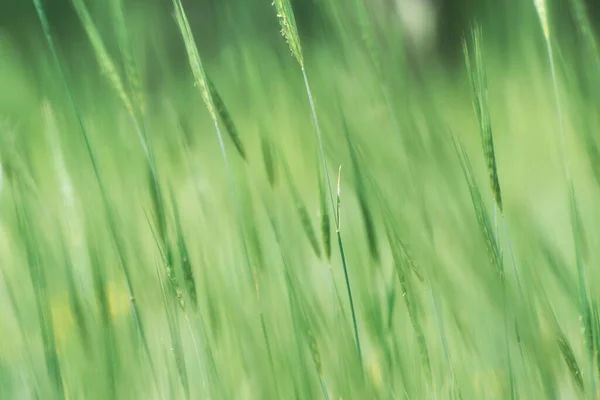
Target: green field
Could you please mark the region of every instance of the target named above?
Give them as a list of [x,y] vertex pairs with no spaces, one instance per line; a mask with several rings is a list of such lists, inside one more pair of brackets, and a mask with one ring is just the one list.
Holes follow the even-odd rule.
[[466,28],[463,54],[457,63],[404,51],[399,28],[360,1],[318,1],[326,27],[310,36],[299,34],[288,0],[277,0],[254,10],[240,2],[222,9],[215,33],[188,15],[179,0],[167,2],[172,15],[163,15],[164,4],[112,0],[103,7],[81,0],[72,0],[81,34],[65,41],[54,36],[57,21],[47,21],[43,0],[33,0],[38,24],[32,30],[28,56],[12,37],[0,34],[0,374],[0,399],[591,399],[600,398],[600,247],[600,112],[600,53],[593,26],[581,0],[563,2],[572,22],[563,24],[553,0],[514,1],[508,23],[485,17]]

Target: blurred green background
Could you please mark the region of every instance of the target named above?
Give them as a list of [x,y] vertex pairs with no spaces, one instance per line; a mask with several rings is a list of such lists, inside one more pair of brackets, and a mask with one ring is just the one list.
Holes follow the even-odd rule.
[[[600,398],[600,346],[600,232],[598,228],[600,188],[600,54],[597,46],[600,5],[595,0],[429,0],[295,0],[282,22],[270,1],[247,0],[181,1],[200,56],[196,60],[191,36],[182,35],[173,13],[179,0],[36,1],[0,0],[0,326],[0,399],[194,399],[400,399],[539,399]],[[281,33],[293,9],[303,52],[302,69]],[[471,71],[467,69],[463,45],[468,49]],[[483,36],[472,36],[473,27],[479,26]]]

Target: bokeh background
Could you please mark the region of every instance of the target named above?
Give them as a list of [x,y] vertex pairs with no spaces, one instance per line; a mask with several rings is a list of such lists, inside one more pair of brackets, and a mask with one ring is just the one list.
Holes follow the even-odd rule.
[[[600,3],[595,0],[293,0],[306,76],[289,50],[271,0],[182,0],[216,106],[214,118],[206,107],[206,81],[193,74],[186,49],[192,37],[181,35],[170,0],[40,0],[56,53],[43,33],[33,0],[0,0],[0,333],[0,399],[178,399],[201,398],[228,399],[427,399],[594,399],[600,392],[600,229],[600,137],[600,54],[598,50]],[[503,209],[499,209],[498,190],[488,176],[493,168],[499,177]],[[536,6],[545,6],[549,29],[544,32]],[[463,44],[469,48],[472,71],[467,70]],[[491,129],[478,121],[478,111],[491,121]],[[331,207],[324,172],[331,177]],[[322,138],[314,134],[316,114]],[[486,96],[485,112],[476,104]]]
[[[366,4],[375,14],[387,19],[387,23],[399,23],[403,11],[407,19],[420,19],[412,10],[424,8],[433,15],[436,24],[437,52],[449,58],[456,60],[462,38],[473,20],[477,20],[503,35],[491,35],[508,47],[515,38],[507,34],[512,30],[518,30],[524,19],[523,13],[534,12],[532,2],[513,0],[499,2],[486,0],[374,0]],[[231,31],[229,24],[243,22],[247,30],[273,39],[273,29],[276,24],[269,12],[271,5],[269,1],[253,0],[203,0],[183,2],[191,19],[198,28],[198,38],[206,49],[216,49],[237,33]],[[32,1],[4,0],[0,6],[0,28],[26,50],[41,33]],[[306,40],[330,40],[332,17],[323,11],[327,2],[323,0],[294,0],[292,3],[302,37]],[[44,3],[58,39],[65,43],[85,35],[68,0],[48,0]],[[158,0],[132,0],[129,6],[132,10],[147,17],[150,13],[157,23],[172,22],[171,2]],[[558,0],[550,3],[554,21],[559,25],[574,25],[573,13],[569,11],[569,0]],[[589,14],[597,29],[600,15],[600,4],[593,0],[584,0]],[[175,32],[164,32],[170,45],[181,47]],[[89,2],[92,9],[106,12],[108,3],[101,1]],[[347,4],[332,2],[337,7],[349,9]]]

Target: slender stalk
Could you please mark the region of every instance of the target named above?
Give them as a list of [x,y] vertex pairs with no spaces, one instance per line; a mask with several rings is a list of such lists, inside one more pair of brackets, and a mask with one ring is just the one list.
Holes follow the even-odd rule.
[[92,149],[91,142],[84,124],[82,115],[74,98],[73,91],[67,77],[59,57],[42,4],[41,0],[33,0],[34,5],[54,61],[58,68],[62,83],[65,87],[68,99],[75,113],[79,129],[83,137],[86,149],[99,189],[104,210],[117,252],[118,257],[125,276],[126,284],[136,326],[141,339],[145,354],[146,354],[153,377],[153,381],[157,382],[156,376],[148,343],[141,319],[135,296],[130,272],[124,246],[118,236],[116,225],[116,219],[110,207],[106,187],[102,179],[100,174],[97,160]]
[[[252,262],[246,238],[242,228],[243,224],[242,213],[224,140],[220,125],[217,116],[220,115],[231,127],[232,123],[228,115],[226,115],[224,105],[214,86],[208,79],[190,26],[182,4],[180,0],[173,0],[176,18],[186,49],[190,66],[195,80],[200,90],[204,103],[210,114],[214,126],[225,168],[237,220],[239,234],[243,248],[244,258],[253,280],[255,289],[254,293],[256,302],[259,307],[259,317],[262,325],[266,327],[260,297],[260,283],[258,271]],[[245,153],[236,134],[229,132],[240,155],[245,159]],[[270,340],[267,329],[262,330],[267,351],[270,347]]]
[[[338,176],[338,207],[337,209],[338,213],[334,212],[336,228],[336,233],[343,267],[346,286],[353,324],[354,333],[359,360],[362,367],[362,353],[357,320],[354,304],[349,274],[343,244],[340,228],[339,201],[340,176]],[[332,210],[336,210],[330,178],[327,166],[322,137],[312,93],[309,84],[305,69],[302,67],[302,73],[309,102],[318,143],[320,156],[327,184]],[[341,175],[341,165],[339,171]]]
[[[587,334],[593,334],[591,323],[590,307],[586,284],[585,269],[583,262],[579,237],[580,229],[577,212],[577,204],[575,196],[573,179],[571,173],[570,157],[568,155],[564,117],[562,109],[560,92],[558,85],[558,78],[555,63],[555,58],[552,46],[553,42],[547,14],[546,0],[533,0],[536,8],[545,40],[546,48],[550,69],[557,121],[563,170],[567,185],[571,227],[574,245],[579,287],[580,303],[584,328]],[[590,383],[590,390],[592,397],[596,397],[596,379],[594,369],[594,359],[595,357],[592,343],[587,343]]]

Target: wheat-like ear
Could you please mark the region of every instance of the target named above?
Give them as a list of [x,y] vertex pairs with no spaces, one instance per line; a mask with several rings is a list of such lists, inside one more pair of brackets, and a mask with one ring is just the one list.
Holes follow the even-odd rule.
[[217,121],[217,114],[209,84],[202,63],[201,58],[196,45],[190,25],[180,0],[172,0],[175,8],[175,17],[184,41],[185,46],[195,82],[195,83],[199,88],[204,102],[210,114],[213,121]]
[[134,110],[132,102],[126,90],[118,70],[115,64],[110,56],[96,27],[83,0],[72,0],[72,3],[79,17],[93,47],[99,64],[104,73],[123,104],[128,113],[132,116],[134,115]]
[[[465,57],[465,61],[473,94],[473,103],[479,126],[480,135],[482,140],[484,156],[486,161],[490,184],[494,197],[496,203],[501,213],[503,212],[503,204],[497,168],[492,129],[487,92],[487,80],[483,57],[483,49],[482,45],[483,37],[482,30],[479,25],[474,25],[471,36],[473,49],[472,55],[466,42],[463,43]],[[471,58],[474,58],[475,66],[473,69],[471,63]]]
[[191,303],[193,311],[198,309],[198,297],[193,268],[181,224],[181,219],[179,213],[179,208],[172,189],[168,192],[170,192],[171,203],[173,208],[173,217],[175,224],[177,246],[179,257],[179,263],[184,281],[184,285]]
[[297,28],[293,11],[289,0],[274,0],[274,3],[281,28],[281,33],[285,38],[293,55],[300,65],[303,70],[304,68],[304,61]]
[[407,267],[411,267],[412,260],[407,258],[404,246],[393,226],[391,215],[385,221],[385,225],[396,272],[399,281],[402,297],[407,307],[410,319],[417,341],[419,351],[427,382],[431,382],[432,377],[431,362],[424,332],[420,320],[416,302],[416,297],[413,296],[413,290],[407,270]]
[[[246,237],[243,231],[243,222],[240,204],[238,198],[231,168],[218,118],[222,118],[226,125],[232,121],[229,113],[224,114],[225,109],[224,104],[220,102],[220,97],[215,100],[216,91],[209,81],[203,67],[201,58],[196,45],[190,25],[180,0],[173,0],[176,20],[183,38],[195,82],[200,89],[203,100],[211,116],[217,136],[230,187],[232,199],[234,204],[239,236],[243,247],[244,260],[254,282],[256,302],[260,305],[260,277],[256,268],[251,259]],[[261,305],[259,313],[267,352],[270,352],[270,341]],[[235,130],[228,130],[240,155],[245,161],[245,153]]]
[[[357,351],[362,369],[362,353],[358,329],[358,325],[352,295],[349,272],[340,231],[339,210],[339,191],[337,196],[338,204],[338,213],[335,212],[336,207],[334,201],[334,196],[327,166],[327,162],[324,148],[320,125],[318,120],[314,98],[309,83],[302,56],[299,38],[292,9],[289,0],[275,0],[274,4],[277,10],[280,24],[282,28],[282,32],[288,43],[293,54],[299,63],[303,77],[307,96],[309,102],[323,170],[335,221],[337,227],[336,231],[340,253],[346,284],[353,322],[355,339]],[[338,177],[338,190],[339,188],[339,175]]]
[[561,328],[545,291],[542,288],[541,293],[541,304],[545,309],[547,313],[550,317],[552,330],[559,350],[573,380],[579,390],[583,393],[585,388],[584,385],[583,376],[573,350],[565,334]]
[[494,231],[492,223],[487,211],[483,200],[467,153],[461,141],[455,136],[454,144],[461,163],[462,170],[471,196],[472,203],[480,230],[485,242],[490,261],[495,270],[498,274],[501,281],[505,280],[501,249]]
[[[120,4],[114,5],[119,34],[123,52],[128,64],[126,68],[130,79],[130,86],[134,92],[136,103],[134,104],[124,84],[118,69],[112,59],[95,25],[83,0],[71,0],[74,6],[96,54],[98,63],[132,120],[146,158],[148,164],[152,172],[153,178],[158,182],[157,169],[155,163],[153,151],[145,130],[144,125],[137,114],[143,110],[143,102],[137,71],[128,36],[126,29],[124,25],[125,23]],[[121,0],[114,0],[112,1],[118,2]]]
[[111,0],[111,9],[122,58],[124,63],[124,68],[126,79],[134,105],[139,112],[144,113],[146,102],[144,96],[141,77],[137,62],[134,54],[134,50],[130,32],[127,26],[124,5],[124,0]]
[[207,77],[208,88],[217,113],[224,125],[226,130],[238,153],[243,160],[248,162],[245,148],[242,142],[232,116],[213,82]]
[[572,378],[576,384],[578,389],[583,392],[584,388],[583,376],[572,348],[567,338],[563,332],[557,324],[556,327],[556,338],[559,349]]

